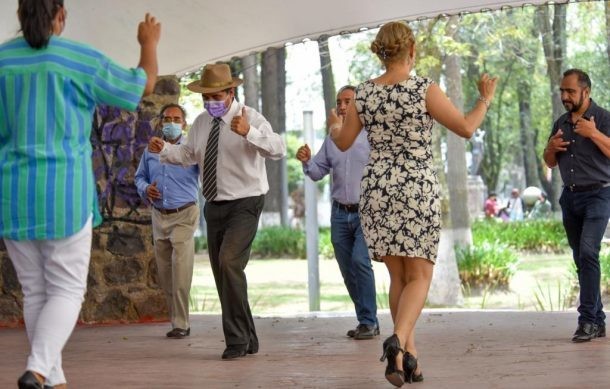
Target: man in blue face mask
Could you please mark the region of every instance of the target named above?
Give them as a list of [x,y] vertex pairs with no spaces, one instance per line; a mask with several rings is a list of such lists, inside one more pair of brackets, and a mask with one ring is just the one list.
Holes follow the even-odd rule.
[[189,84],[187,89],[203,95],[206,110],[196,118],[185,142],[179,145],[173,145],[158,138],[152,138],[149,144],[149,152],[160,152],[161,161],[180,164],[198,163],[201,171],[202,193],[206,200],[204,214],[206,221],[210,261],[222,309],[222,318],[226,349],[222,354],[222,359],[234,359],[259,352],[259,344],[248,299],[245,269],[249,259],[251,246],[257,231],[259,219],[263,208],[265,195],[269,189],[265,164],[266,159],[280,159],[285,156],[286,148],[282,137],[273,131],[268,121],[259,113],[235,100],[235,88],[241,84],[242,80],[231,75],[230,67],[226,64],[209,64],[203,69],[202,78]]
[[[198,165],[182,166],[160,163],[159,155],[145,150],[136,173],[135,182],[139,195],[153,204],[152,223],[155,254],[160,284],[166,295],[172,328],[165,336],[178,340],[190,334],[189,315],[189,296],[193,272],[194,250],[194,233],[199,223],[199,208],[197,204],[199,170]],[[182,140],[182,132],[185,127],[185,110],[177,104],[169,104],[161,109],[161,118],[163,137],[170,144],[180,144]]]

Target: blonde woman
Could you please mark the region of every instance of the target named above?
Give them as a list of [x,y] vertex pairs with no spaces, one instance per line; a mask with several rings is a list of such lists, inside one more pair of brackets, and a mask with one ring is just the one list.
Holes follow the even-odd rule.
[[362,180],[360,208],[363,229],[367,244],[375,259],[386,264],[391,278],[389,303],[394,325],[394,334],[384,341],[382,360],[388,359],[385,375],[386,379],[395,386],[402,386],[404,382],[423,381],[423,376],[417,362],[418,353],[415,344],[414,328],[426,300],[437,252],[440,234],[440,209],[439,188],[432,156],[432,131],[434,120],[460,136],[469,139],[482,122],[494,96],[497,79],[484,74],[477,85],[480,95],[473,109],[465,115],[456,109],[437,84],[428,78],[412,75],[415,55],[415,40],[411,29],[403,22],[393,22],[382,26],[370,48],[381,60],[386,70],[381,76],[364,82],[357,87],[354,104],[350,105],[344,122],[333,113],[329,119],[332,139],[341,151],[350,147],[362,129],[366,129],[371,152]]

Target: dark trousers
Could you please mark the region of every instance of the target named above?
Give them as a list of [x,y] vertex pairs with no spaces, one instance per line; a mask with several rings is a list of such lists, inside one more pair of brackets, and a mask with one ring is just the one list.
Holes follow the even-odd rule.
[[259,220],[264,204],[264,196],[257,196],[229,201],[207,202],[204,208],[204,213],[207,225],[208,247],[211,265],[221,305],[223,329],[226,347],[243,348],[248,348],[253,351],[258,351],[258,341],[248,299],[246,275],[244,271],[249,260],[252,243],[256,234]]
[[576,267],[580,289],[579,323],[596,323],[601,325],[605,323],[605,316],[600,291],[600,271],[599,254],[602,240],[610,215],[610,186],[596,190],[584,192],[574,192],[564,189],[559,201],[562,209],[563,223]]

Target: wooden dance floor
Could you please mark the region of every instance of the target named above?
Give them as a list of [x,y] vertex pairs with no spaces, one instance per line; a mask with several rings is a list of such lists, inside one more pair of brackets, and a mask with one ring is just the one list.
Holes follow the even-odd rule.
[[[353,317],[317,316],[257,318],[255,322],[260,339],[260,353],[235,360],[224,361],[219,358],[224,348],[220,316],[193,315],[191,336],[181,340],[169,340],[164,335],[169,328],[168,323],[77,327],[64,352],[64,367],[71,389],[119,388],[123,389],[164,388],[392,388],[383,376],[384,364],[379,361],[383,339],[391,334],[391,319],[387,312],[380,315],[382,335],[372,340],[355,340],[345,337],[345,332],[356,324]],[[575,344],[569,340],[576,327],[577,312],[548,313],[542,312],[426,310],[417,325],[418,348],[425,381],[412,386],[420,388],[610,388],[610,340],[602,337],[589,343]],[[0,335],[0,388],[16,388],[16,378],[22,373],[27,355],[27,341],[24,329],[0,328]]]

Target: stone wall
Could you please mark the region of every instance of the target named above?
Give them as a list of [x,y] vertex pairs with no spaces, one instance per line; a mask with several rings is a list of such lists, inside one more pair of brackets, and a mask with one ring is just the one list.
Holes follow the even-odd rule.
[[[137,194],[133,181],[140,157],[151,135],[158,133],[158,111],[165,104],[178,102],[180,88],[176,77],[168,76],[159,78],[153,95],[144,99],[134,114],[110,107],[98,107],[93,118],[92,140],[94,165],[100,210],[104,219],[103,224],[94,230],[87,291],[81,313],[80,321],[88,323],[154,321],[167,319],[167,308],[163,294],[158,285],[153,251],[150,208]],[[22,323],[22,296],[21,289],[11,262],[0,238],[0,326],[14,326]]]
[[21,287],[17,279],[15,271],[5,250],[4,242],[0,238],[0,324],[15,325],[22,322],[22,298]]

